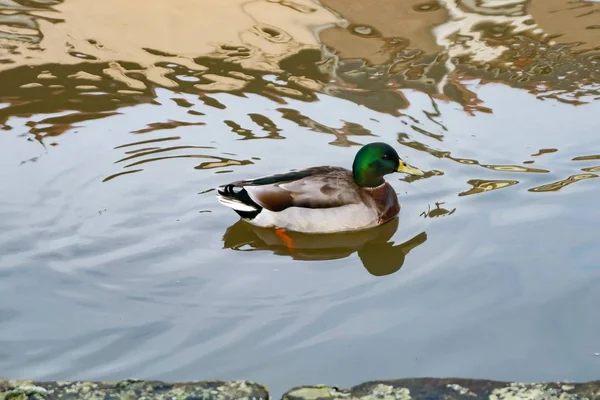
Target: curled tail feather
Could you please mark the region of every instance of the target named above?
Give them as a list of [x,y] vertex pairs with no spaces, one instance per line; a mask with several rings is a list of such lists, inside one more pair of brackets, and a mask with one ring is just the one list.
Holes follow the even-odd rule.
[[[262,207],[254,201],[253,201],[246,190],[242,187],[229,184],[221,188],[216,189],[218,193],[217,198],[220,203],[234,210],[240,217],[248,219],[253,219],[262,211]],[[240,189],[237,191],[234,189]]]

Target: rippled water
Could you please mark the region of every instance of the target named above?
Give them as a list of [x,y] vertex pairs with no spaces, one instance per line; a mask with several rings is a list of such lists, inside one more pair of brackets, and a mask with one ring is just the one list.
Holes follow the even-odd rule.
[[[167,9],[158,1],[104,2],[0,1],[0,295],[0,376],[13,378],[84,379],[152,378],[169,380],[252,379],[268,384],[275,396],[293,385],[319,383],[350,385],[371,379],[429,376],[530,380],[595,380],[600,370],[600,318],[595,308],[600,302],[598,255],[600,144],[598,137],[600,40],[597,2],[577,2],[568,7],[559,1],[498,1],[384,2],[388,9],[370,2],[233,1],[223,7],[177,0]],[[419,179],[390,176],[402,206],[399,220],[373,231],[318,239],[298,235],[296,252],[291,253],[272,231],[250,227],[216,201],[214,187],[231,181],[317,165],[350,166],[359,145],[378,140],[393,144],[404,159],[428,172]]]

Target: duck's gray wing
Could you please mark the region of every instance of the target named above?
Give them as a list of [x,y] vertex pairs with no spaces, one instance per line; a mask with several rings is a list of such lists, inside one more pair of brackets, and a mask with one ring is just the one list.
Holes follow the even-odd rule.
[[273,211],[281,211],[290,207],[317,208],[331,208],[360,203],[362,199],[352,178],[351,172],[345,168],[324,166],[325,167],[315,167],[286,173],[267,176],[249,180],[237,181],[225,186],[224,192],[234,196],[239,200],[247,196],[252,201],[264,208]]

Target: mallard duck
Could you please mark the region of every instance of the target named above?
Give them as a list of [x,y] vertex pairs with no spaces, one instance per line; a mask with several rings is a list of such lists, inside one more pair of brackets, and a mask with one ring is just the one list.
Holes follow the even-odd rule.
[[399,213],[400,208],[395,190],[383,177],[388,174],[398,172],[419,176],[425,174],[421,170],[404,162],[393,147],[385,143],[377,142],[363,145],[355,156],[351,171],[343,167],[331,166],[318,166],[295,171],[233,182],[219,187],[217,191],[218,202],[231,208],[243,219],[256,226],[306,233],[329,233],[367,229],[386,223]]

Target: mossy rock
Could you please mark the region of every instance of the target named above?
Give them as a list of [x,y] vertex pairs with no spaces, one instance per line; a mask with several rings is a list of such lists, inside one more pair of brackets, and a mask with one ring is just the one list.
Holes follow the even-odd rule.
[[169,383],[158,381],[148,381],[130,380],[115,382],[85,382],[81,381],[63,382],[42,382],[7,380],[0,380],[0,400],[159,400],[269,400],[268,389],[261,384],[245,381],[207,381],[183,383]]
[[282,396],[284,400],[430,400],[568,400],[600,400],[600,381],[581,383],[523,383],[482,380],[419,378],[368,382],[346,389],[324,386],[302,386],[291,389]]

